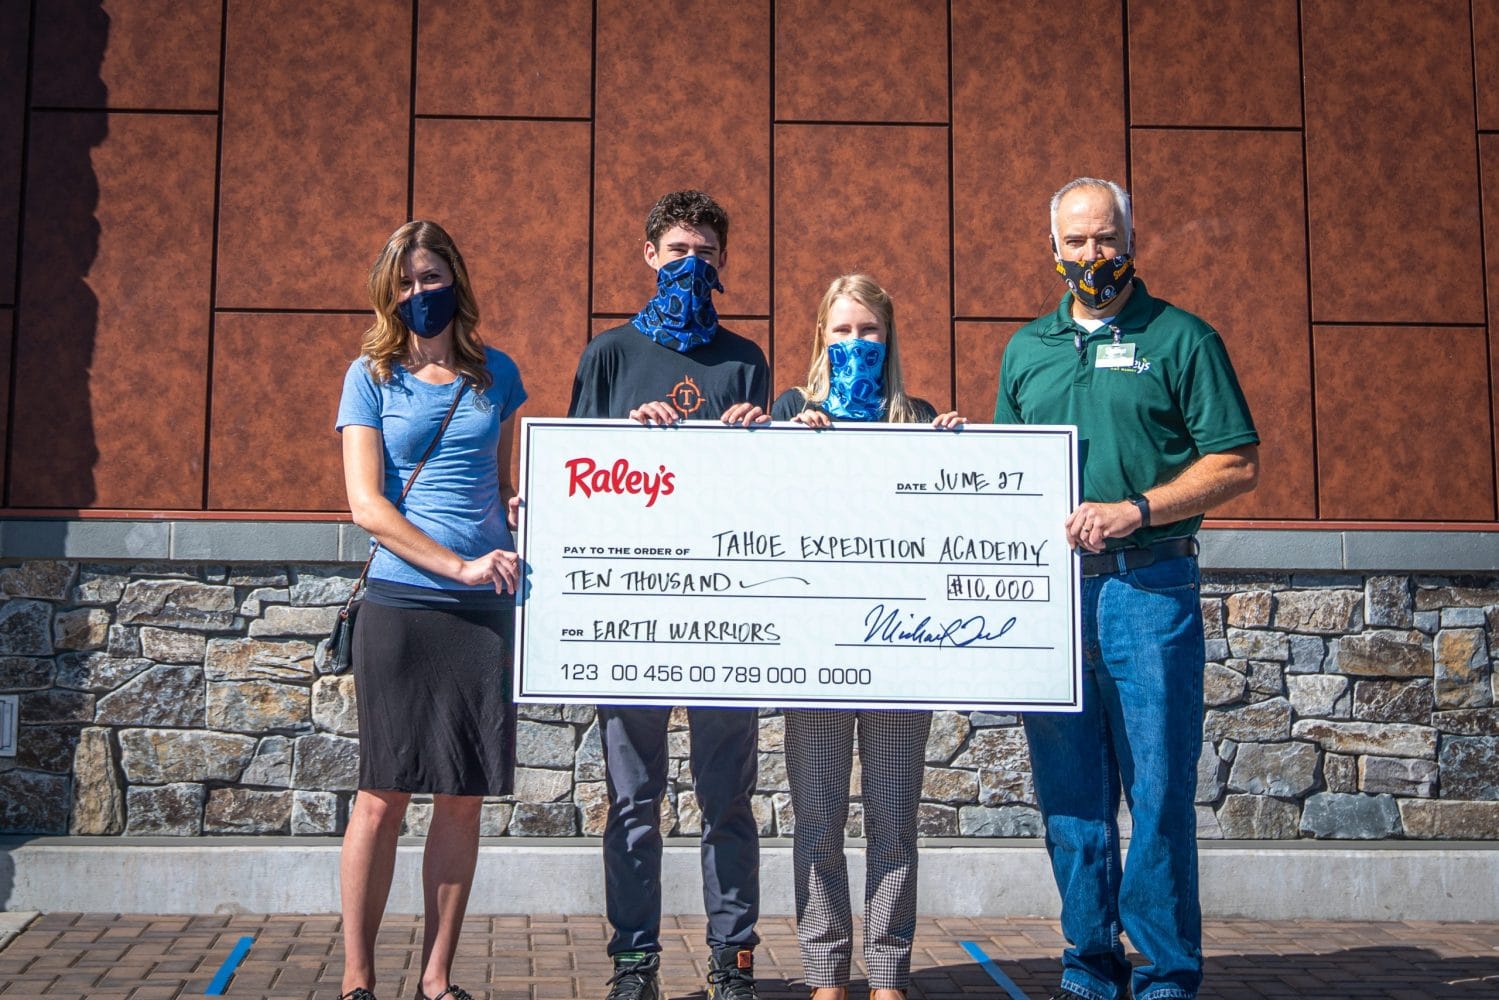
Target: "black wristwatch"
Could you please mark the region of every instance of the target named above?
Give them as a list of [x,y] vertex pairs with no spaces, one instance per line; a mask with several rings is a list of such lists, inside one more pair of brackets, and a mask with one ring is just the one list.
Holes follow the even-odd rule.
[[1151,522],[1151,512],[1148,499],[1142,494],[1136,494],[1128,497],[1128,502],[1134,505],[1139,511],[1141,515],[1141,528],[1148,527]]

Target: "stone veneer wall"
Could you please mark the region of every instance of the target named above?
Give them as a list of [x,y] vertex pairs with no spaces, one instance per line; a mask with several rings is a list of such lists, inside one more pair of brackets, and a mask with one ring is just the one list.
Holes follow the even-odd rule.
[[[0,567],[0,692],[20,695],[19,755],[0,759],[0,832],[96,835],[339,834],[357,781],[353,679],[317,674],[313,649],[353,584],[346,566],[85,563],[49,560]],[[1208,573],[1203,580],[1208,652],[1203,753],[1199,765],[1199,834],[1208,838],[1499,839],[1499,690],[1491,651],[1499,645],[1499,579],[1458,577]],[[1023,735],[1013,715],[938,712],[930,741],[920,824],[926,836],[1031,837],[1041,834]],[[486,803],[482,832],[489,836],[597,835],[605,819],[603,768],[592,707],[523,706],[516,796]],[[779,716],[762,712],[757,813],[765,836],[792,832]],[[700,824],[687,765],[685,717],[673,715],[670,789],[661,824],[668,833],[697,834]],[[416,802],[407,818],[410,833],[424,833],[430,806]],[[862,833],[857,799],[848,829]]]

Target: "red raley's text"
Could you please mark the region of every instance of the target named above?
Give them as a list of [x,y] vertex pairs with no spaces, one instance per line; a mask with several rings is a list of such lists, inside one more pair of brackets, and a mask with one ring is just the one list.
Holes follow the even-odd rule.
[[594,492],[643,495],[648,497],[646,507],[653,506],[659,497],[670,496],[674,491],[674,473],[668,471],[664,465],[658,467],[659,472],[649,473],[631,469],[627,460],[622,457],[603,469],[590,457],[571,458],[564,463],[569,472],[568,496],[572,496],[581,491],[585,497],[591,497]]

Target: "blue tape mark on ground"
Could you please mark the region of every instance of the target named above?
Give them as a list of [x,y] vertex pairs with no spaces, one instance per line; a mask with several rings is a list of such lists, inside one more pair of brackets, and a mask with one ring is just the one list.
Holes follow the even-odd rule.
[[1027,996],[1005,975],[996,962],[989,958],[986,954],[976,943],[969,941],[962,941],[961,945],[978,963],[999,986],[1008,993],[1011,1000],[1028,1000]]
[[254,940],[250,935],[240,938],[234,949],[226,959],[205,992],[204,996],[219,996],[223,995],[231,977],[250,950]]

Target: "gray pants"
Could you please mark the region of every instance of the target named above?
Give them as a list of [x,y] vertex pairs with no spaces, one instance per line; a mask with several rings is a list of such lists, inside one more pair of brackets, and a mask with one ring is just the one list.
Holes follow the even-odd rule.
[[[609,809],[603,840],[607,916],[614,930],[607,952],[660,951],[662,837],[659,827],[659,804],[666,790],[668,758],[667,731],[670,708],[600,706],[598,711],[606,768]],[[757,774],[758,715],[753,709],[689,708],[690,762],[702,817],[701,858],[708,945],[715,950],[727,947],[751,948],[759,942],[754,930],[759,908],[759,830],[750,805]]]
[[916,916],[918,806],[924,771],[924,753],[931,722],[931,712],[882,710],[786,710],[785,715],[785,749],[795,822],[793,856],[798,937],[808,986],[845,986],[849,980],[853,928],[844,845],[855,729],[857,724],[861,760],[864,827],[867,836],[864,953],[871,988],[907,989]]

